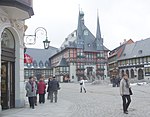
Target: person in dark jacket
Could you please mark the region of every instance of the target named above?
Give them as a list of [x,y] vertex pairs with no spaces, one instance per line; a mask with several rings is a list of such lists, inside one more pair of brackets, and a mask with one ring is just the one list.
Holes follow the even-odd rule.
[[37,91],[36,82],[35,84],[34,80],[32,75],[30,78],[29,76],[29,80],[26,84],[25,88],[27,92],[26,96],[28,97],[28,101],[29,101],[30,108],[34,109],[34,104],[35,106],[34,102],[34,98],[36,95],[36,89]]
[[51,104],[53,101],[53,94],[55,97],[55,104],[57,102],[57,98],[58,90],[60,89],[59,84],[59,83],[56,79],[54,76],[51,82],[50,81],[48,85],[49,85],[50,99]]
[[49,77],[48,81],[47,85],[48,83],[47,92],[48,92],[47,97],[48,101],[50,98],[51,89],[50,91],[50,85],[49,85],[52,80],[52,77]]
[[37,100],[38,88],[38,82],[36,77],[34,76],[33,75],[33,80],[35,83],[37,88],[35,89],[37,89],[36,92],[36,96],[34,98],[34,103],[36,107],[37,105]]
[[41,78],[38,84],[38,89],[39,99],[39,103],[45,103],[45,93],[46,85],[43,78]]

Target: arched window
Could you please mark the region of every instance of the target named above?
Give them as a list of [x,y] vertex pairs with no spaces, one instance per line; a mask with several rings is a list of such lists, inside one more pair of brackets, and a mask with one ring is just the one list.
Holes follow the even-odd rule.
[[128,76],[129,78],[129,70],[127,68],[126,73]]
[[7,29],[3,29],[5,30],[3,31],[1,36],[2,40],[1,44],[3,48],[4,47],[11,48],[11,49],[15,49],[15,40],[13,35],[10,30],[6,28]]
[[131,72],[131,78],[134,78],[134,70],[132,68],[130,72]]

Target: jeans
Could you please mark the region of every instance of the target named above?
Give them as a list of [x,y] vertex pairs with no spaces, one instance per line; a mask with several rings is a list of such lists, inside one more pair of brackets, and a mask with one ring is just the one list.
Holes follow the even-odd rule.
[[39,94],[39,103],[45,103],[45,94]]
[[29,101],[30,108],[34,108],[34,97],[28,97],[28,101]]
[[54,91],[50,91],[50,101],[53,102],[53,95],[54,93],[55,101],[56,103],[57,101],[57,92],[59,91],[56,90]]
[[124,95],[122,96],[123,104],[123,111],[126,112],[128,108],[130,103],[131,103],[131,100],[130,95]]

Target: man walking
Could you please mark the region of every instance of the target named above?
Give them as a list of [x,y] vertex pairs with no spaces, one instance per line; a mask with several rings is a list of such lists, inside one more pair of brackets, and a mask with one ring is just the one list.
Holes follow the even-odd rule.
[[50,81],[48,85],[49,85],[50,99],[51,104],[53,101],[53,94],[55,99],[55,104],[57,102],[57,98],[58,90],[60,89],[59,84],[59,83],[56,79],[54,75],[53,78],[51,82]]
[[130,94],[129,90],[130,86],[128,79],[128,75],[126,74],[124,74],[124,75],[120,82],[120,95],[122,96],[123,104],[123,110],[124,114],[128,114],[128,110],[127,110],[129,106],[129,105],[131,102]]

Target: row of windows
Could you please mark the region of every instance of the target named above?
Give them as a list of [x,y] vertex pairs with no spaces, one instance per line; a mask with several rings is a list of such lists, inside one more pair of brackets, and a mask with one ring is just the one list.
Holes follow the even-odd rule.
[[97,68],[104,69],[104,65],[97,65]]
[[57,66],[56,71],[69,71],[69,68],[67,67],[58,67]]
[[64,57],[62,58],[76,58],[77,56],[86,57],[88,59],[95,59],[101,57],[105,57],[104,53],[105,54],[104,52],[94,53],[85,53],[84,54],[83,49],[70,49],[68,52],[68,50],[64,52],[59,56],[58,56],[53,59],[52,59],[51,63],[52,61],[52,65],[58,62],[60,59],[60,58]]
[[145,70],[145,74],[146,76],[150,76],[150,67],[146,67]]
[[150,57],[146,57],[142,58],[136,58],[128,60],[126,60],[118,62],[119,65],[125,65],[136,64],[140,64],[149,63],[150,61]]
[[45,69],[41,70],[35,70],[25,69],[24,71],[24,75],[25,79],[27,79],[31,76],[35,76],[38,77],[38,75],[44,75],[45,77],[46,78],[47,78],[52,75],[52,71],[50,70],[43,70]]
[[34,63],[25,63],[24,65],[28,67],[33,67],[31,66],[35,67],[39,67],[37,66],[42,67],[49,67],[50,65],[48,61],[47,60],[44,64],[41,60],[37,65],[37,62],[35,61],[32,62]]
[[145,70],[145,72],[149,72],[150,74],[150,67],[146,67]]

